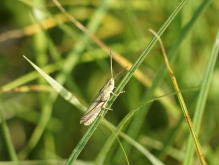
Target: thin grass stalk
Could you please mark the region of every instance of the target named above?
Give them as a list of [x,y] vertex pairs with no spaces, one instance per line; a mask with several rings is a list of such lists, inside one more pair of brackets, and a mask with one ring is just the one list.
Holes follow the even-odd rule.
[[[201,90],[199,95],[196,107],[195,112],[193,119],[194,124],[194,128],[197,133],[199,133],[201,122],[203,116],[205,105],[207,99],[208,91],[209,93],[210,84],[212,79],[213,73],[216,63],[218,55],[219,49],[219,28],[215,39],[215,40],[209,60],[205,71],[203,81],[201,86]],[[187,165],[192,164],[192,160],[194,152],[194,147],[192,143],[192,139],[190,135],[187,145],[185,160],[184,165]]]
[[161,46],[162,51],[166,65],[171,77],[175,90],[176,90],[179,101],[182,108],[183,113],[185,118],[187,122],[191,133],[196,146],[197,152],[199,156],[200,162],[201,160],[202,165],[207,165],[206,161],[205,160],[202,148],[198,139],[193,125],[189,114],[185,103],[181,93],[176,79],[172,69],[169,63],[169,61],[166,54],[163,44],[160,38],[154,31],[150,29],[149,31],[153,33],[158,39],[159,42]]

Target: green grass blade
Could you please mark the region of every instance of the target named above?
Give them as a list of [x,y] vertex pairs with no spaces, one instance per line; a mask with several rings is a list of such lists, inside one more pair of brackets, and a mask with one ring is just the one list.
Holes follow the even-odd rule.
[[13,144],[10,134],[8,127],[5,120],[3,116],[2,109],[1,105],[0,108],[0,117],[2,128],[2,133],[5,139],[5,142],[8,149],[9,155],[11,159],[14,162],[12,163],[16,165],[18,164],[18,160],[15,149],[13,145]]
[[[215,40],[212,50],[204,75],[200,93],[198,99],[193,120],[195,130],[198,134],[200,128],[201,122],[203,116],[205,105],[207,99],[207,95],[209,91],[211,81],[214,70],[218,55],[219,49],[219,29],[218,31]],[[189,165],[194,163],[192,163],[194,152],[194,146],[193,141],[191,136],[190,135],[188,142],[187,147],[185,160],[184,165]]]

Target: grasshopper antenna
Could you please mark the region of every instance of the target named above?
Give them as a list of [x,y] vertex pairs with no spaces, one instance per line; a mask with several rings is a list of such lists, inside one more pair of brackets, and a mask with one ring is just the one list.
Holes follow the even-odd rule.
[[113,57],[112,54],[112,50],[110,48],[110,60],[111,74],[112,78],[116,79],[115,78],[119,75],[121,74],[119,73],[122,73],[127,67],[128,69],[128,66],[124,68],[123,67],[123,71],[122,69],[114,78],[113,75],[113,70],[112,61]]
[[112,62],[112,52],[110,48],[110,60],[111,72],[111,76],[113,79],[113,75]]
[[110,48],[110,56],[111,60],[110,58],[111,70],[111,74],[112,78],[114,78],[114,79],[120,74],[127,68],[129,67],[127,66],[114,77],[113,77],[113,73],[112,64],[112,52]]
[[129,67],[127,66],[121,70],[114,78],[114,79],[120,74],[127,68]]

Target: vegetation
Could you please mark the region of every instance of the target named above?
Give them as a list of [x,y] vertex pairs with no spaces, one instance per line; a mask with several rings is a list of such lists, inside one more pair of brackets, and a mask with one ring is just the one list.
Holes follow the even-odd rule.
[[[196,153],[195,143],[191,135],[191,130],[188,126],[189,116],[185,115],[181,109],[182,101],[178,99],[179,90],[174,88],[171,77],[165,64],[161,49],[156,38],[148,29],[153,29],[162,39],[169,60],[184,101],[194,126],[195,133],[200,143],[207,164],[217,164],[219,155],[218,129],[219,67],[217,63],[219,32],[219,24],[218,20],[219,2],[210,0],[200,1],[191,1],[183,0],[179,3],[175,1],[145,1],[139,0],[133,1],[123,0],[117,1],[109,0],[95,1],[81,0],[63,1],[65,0],[37,1],[22,0],[18,1],[2,1],[1,9],[0,50],[1,95],[0,114],[1,127],[0,140],[0,165],[29,164],[43,165],[56,164],[112,164],[159,165],[163,164],[174,165],[179,164],[188,165],[205,164]],[[116,85],[115,94],[124,89],[126,91],[118,97],[112,96],[107,105],[114,111],[103,111],[89,127],[79,124],[80,119],[91,101],[110,76],[110,48],[113,54],[113,70],[115,75],[128,66],[115,80]]]

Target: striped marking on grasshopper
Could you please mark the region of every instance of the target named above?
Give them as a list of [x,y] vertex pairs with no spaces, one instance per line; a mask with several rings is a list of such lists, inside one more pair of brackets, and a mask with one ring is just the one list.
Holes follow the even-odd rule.
[[114,83],[113,73],[112,66],[112,54],[110,49],[110,57],[111,73],[111,77],[100,90],[98,94],[95,97],[91,103],[83,117],[80,120],[80,124],[82,124],[82,123],[87,126],[91,124],[96,118],[101,111],[102,109],[113,110],[113,109],[105,107],[110,97],[110,94],[117,96],[121,93],[124,93],[124,91],[122,91],[117,94],[113,93],[113,89],[115,88]]

